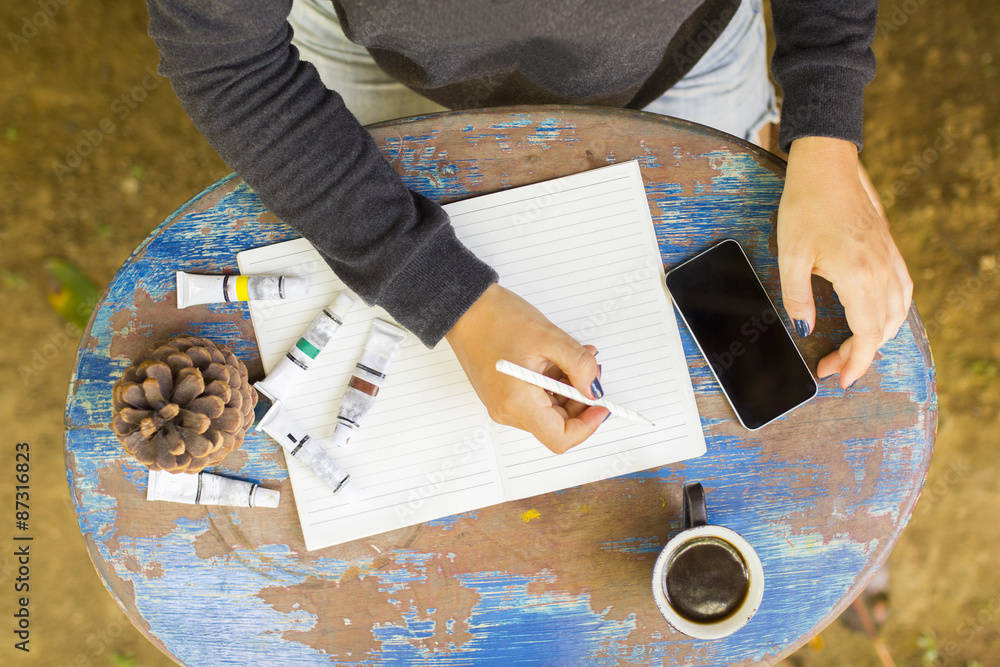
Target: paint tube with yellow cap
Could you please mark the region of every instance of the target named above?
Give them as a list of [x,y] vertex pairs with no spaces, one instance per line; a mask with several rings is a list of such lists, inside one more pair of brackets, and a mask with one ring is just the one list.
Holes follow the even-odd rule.
[[191,274],[179,271],[176,273],[177,293],[177,307],[182,309],[192,305],[257,300],[277,300],[308,295],[309,289],[309,278],[304,276],[255,275],[249,276],[231,274],[221,275],[211,275]]

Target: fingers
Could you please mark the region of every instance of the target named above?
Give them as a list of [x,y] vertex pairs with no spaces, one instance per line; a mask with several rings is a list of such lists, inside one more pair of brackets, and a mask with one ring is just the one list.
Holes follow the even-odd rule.
[[888,288],[888,297],[886,322],[883,339],[880,344],[884,344],[895,337],[908,316],[909,306],[912,295],[912,282],[905,270],[905,265],[900,261],[903,276],[896,266],[890,277],[890,284]]
[[540,388],[516,380],[499,413],[493,416],[497,421],[520,428],[530,433],[554,453],[562,453],[583,442],[593,434],[610,413],[606,408],[587,406],[574,401],[561,402]]
[[811,276],[814,268],[811,259],[807,254],[797,254],[793,252],[779,254],[779,269],[782,297],[785,309],[794,324],[796,332],[800,337],[808,336],[815,328],[815,308],[812,291]]
[[556,399],[540,388],[497,372],[495,367],[499,358],[557,378],[563,377],[586,396],[600,395],[599,369],[594,359],[597,349],[593,346],[584,346],[547,320],[542,313],[515,294],[497,285],[491,285],[445,336],[489,414],[496,422],[529,431],[553,452],[564,452],[592,435],[609,414],[606,409],[586,406],[560,398]]
[[849,388],[854,382],[865,374],[870,366],[880,345],[880,341],[869,336],[863,337],[855,335],[850,338],[853,342],[847,355],[841,354],[842,358],[846,356],[844,363],[839,371],[840,377],[839,384],[844,389]]
[[839,373],[850,354],[850,350],[853,344],[853,337],[849,337],[839,348],[819,361],[817,368],[817,374],[820,378],[824,378]]
[[914,289],[914,285],[904,263],[897,270],[904,289],[903,301],[902,303],[904,311],[904,321],[908,317],[912,302]]
[[[574,418],[579,416],[588,406],[563,396],[547,392],[553,406],[562,411],[561,414],[568,418]],[[545,374],[560,382],[567,384],[571,384],[568,378],[562,372],[559,368],[553,365],[551,371],[547,371]],[[602,366],[598,365],[598,380],[600,380]],[[590,348],[594,346],[584,346]]]
[[[521,413],[524,421],[522,426],[555,453],[564,453],[590,437],[605,420],[610,413],[606,408],[588,406],[559,396],[554,396],[546,392],[550,405],[531,406]],[[593,359],[598,349],[592,345],[581,346],[566,335],[569,341],[558,341],[557,348],[547,354],[554,365],[546,374],[575,387],[587,395],[594,395],[594,382],[599,389],[600,368]],[[585,389],[574,383],[565,366],[569,366],[577,363],[577,377],[590,378],[591,368],[596,368],[596,373]],[[588,359],[579,357],[577,347],[583,350]],[[560,363],[556,358],[563,359]]]
[[[841,387],[846,389],[867,372],[879,348],[895,337],[908,316],[913,290],[913,285],[901,256],[893,246],[891,254],[891,265],[877,275],[884,276],[881,290],[870,287],[879,283],[869,275],[868,279],[841,280],[835,283],[847,316],[848,324],[853,334],[836,352],[821,360],[816,372],[821,378],[839,372]],[[855,273],[854,278],[864,278]]]
[[542,353],[544,357],[559,367],[573,386],[586,396],[593,398],[601,398],[603,392],[598,375],[598,366],[593,353],[568,335],[553,326],[552,338]]
[[785,186],[778,214],[779,269],[785,308],[801,334],[802,329],[815,330],[816,314],[811,288],[811,273],[830,280],[843,306],[851,335],[837,351],[822,359],[816,369],[820,378],[839,373],[841,386],[848,387],[864,374],[872,363],[879,348],[898,333],[909,312],[913,289],[905,264],[892,238],[878,198],[864,169],[859,165],[855,146],[820,136],[795,141],[790,152]]
[[[819,361],[816,374],[821,378],[840,373],[840,387],[847,389],[866,373],[873,361],[876,353],[885,343],[895,337],[908,316],[909,304],[912,297],[912,283],[906,274],[906,284],[898,283],[898,274],[894,274],[891,283],[886,289],[887,297],[885,307],[880,307],[878,298],[868,295],[867,308],[851,308],[855,298],[843,298],[845,310],[851,314],[848,318],[849,325],[855,333],[844,342],[838,350]],[[884,319],[878,318],[879,312],[885,312]]]
[[561,408],[556,407],[524,413],[529,422],[524,428],[554,453],[561,454],[578,445],[594,434],[610,413],[606,408],[591,406],[583,406],[582,411],[575,417],[568,417],[564,410],[560,413]]

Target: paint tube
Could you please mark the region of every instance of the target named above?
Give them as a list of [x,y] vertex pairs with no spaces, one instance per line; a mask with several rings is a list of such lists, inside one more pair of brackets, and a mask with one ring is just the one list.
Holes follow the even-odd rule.
[[367,413],[373,404],[385,378],[391,361],[397,352],[406,335],[406,331],[381,319],[375,319],[360,359],[343,397],[338,413],[338,423],[332,438],[335,445],[344,446],[348,443],[351,437],[360,426],[360,421]]
[[336,494],[351,502],[358,502],[362,496],[360,489],[347,471],[334,461],[323,449],[324,439],[313,438],[301,427],[287,408],[280,402],[275,402],[255,427],[257,431],[264,431],[278,442],[288,455],[301,462]]
[[241,507],[256,507],[277,508],[281,492],[261,487],[257,484],[203,472],[194,475],[150,470],[148,479],[147,501],[159,500],[189,504]]
[[238,301],[283,299],[308,295],[309,279],[305,276],[293,276],[261,275],[247,276],[231,274],[221,275],[212,275],[190,274],[178,271],[176,275],[177,299],[177,307],[181,309],[192,305]]
[[273,402],[286,400],[289,389],[296,381],[300,381],[303,374],[340,327],[346,315],[354,303],[354,299],[345,292],[341,292],[333,303],[321,312],[294,345],[263,380],[256,382],[254,386]]

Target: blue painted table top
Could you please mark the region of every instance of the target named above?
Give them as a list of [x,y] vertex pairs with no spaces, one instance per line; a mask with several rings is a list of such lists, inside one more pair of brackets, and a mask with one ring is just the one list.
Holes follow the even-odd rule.
[[[255,432],[215,470],[282,490],[281,509],[253,510],[146,502],[146,469],[126,454],[111,431],[111,386],[139,351],[158,340],[186,332],[224,343],[248,364],[253,379],[263,374],[246,305],[231,304],[175,309],[174,272],[235,273],[237,251],[295,238],[241,180],[230,176],[205,190],[165,220],[132,255],[115,277],[83,338],[68,397],[66,451],[68,477],[82,533],[102,579],[136,625],[167,654],[189,665],[349,664],[772,664],[802,645],[844,609],[888,556],[913,510],[929,465],[937,419],[935,375],[926,337],[915,308],[897,338],[882,348],[871,371],[845,393],[832,378],[822,381],[819,396],[787,417],[753,433],[740,428],[684,326],[681,330],[709,452],[698,459],[442,519],[315,552],[305,552],[282,455],[268,436]],[[780,309],[774,228],[785,163],[767,153],[707,128],[640,112],[570,107],[525,107],[434,115],[369,128],[386,156],[412,189],[445,202],[635,158],[640,162],[664,262],[668,267],[726,236],[740,240]],[[746,536],[762,558],[766,587],[761,609],[746,627],[724,640],[692,640],[670,629],[653,604],[649,581],[657,553],[681,525],[681,487],[688,480],[705,484],[710,519]],[[817,332],[798,344],[811,366],[848,336],[842,310],[827,283],[816,278]]]

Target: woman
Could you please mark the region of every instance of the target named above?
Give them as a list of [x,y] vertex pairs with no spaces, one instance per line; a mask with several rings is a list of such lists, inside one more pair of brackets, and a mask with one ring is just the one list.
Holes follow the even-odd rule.
[[[572,339],[521,298],[496,284],[496,273],[459,243],[441,207],[406,189],[360,124],[439,109],[544,103],[570,103],[641,108],[688,118],[753,140],[776,113],[764,56],[763,24],[758,0],[632,0],[628,3],[590,0],[426,0],[420,3],[386,0],[299,0],[295,6],[264,0],[149,0],[151,33],[162,54],[161,68],[199,129],[272,211],[313,243],[338,275],[369,304],[378,303],[430,347],[446,336],[494,420],[528,430],[553,451],[561,452],[587,439],[607,416],[606,409],[557,402],[540,390],[494,372],[499,357],[541,372],[560,373],[585,394],[602,394],[593,348]],[[907,314],[913,288],[903,261],[859,177],[863,89],[875,72],[870,45],[876,26],[877,0],[772,1],[777,46],[772,69],[785,94],[779,145],[790,154],[778,219],[779,264],[784,304],[801,336],[816,327],[810,275],[829,278],[843,303],[853,335],[818,365],[820,377],[838,373],[845,388],[865,373],[879,347],[897,333]]]

